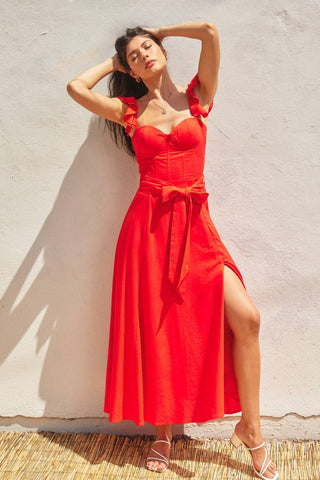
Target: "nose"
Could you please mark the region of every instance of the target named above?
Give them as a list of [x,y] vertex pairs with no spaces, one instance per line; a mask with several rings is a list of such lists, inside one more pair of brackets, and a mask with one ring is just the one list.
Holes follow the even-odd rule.
[[147,58],[147,54],[142,52],[142,57],[143,61],[146,61]]

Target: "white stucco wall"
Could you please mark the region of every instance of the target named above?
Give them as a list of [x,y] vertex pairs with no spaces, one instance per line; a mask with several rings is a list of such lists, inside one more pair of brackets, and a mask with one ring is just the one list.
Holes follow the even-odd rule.
[[[98,118],[74,102],[66,91],[66,84],[78,73],[114,54],[114,39],[128,26],[152,27],[197,20],[213,21],[219,29],[221,49],[221,69],[214,107],[209,117],[205,176],[211,216],[221,236],[243,275],[249,294],[261,312],[261,416],[281,438],[279,427],[288,417],[286,435],[316,438],[320,435],[319,388],[319,207],[319,86],[320,8],[318,2],[297,0],[225,2],[213,1],[142,2],[116,1],[23,1],[4,0],[2,4],[1,59],[2,114],[1,119],[1,263],[0,412],[3,429],[18,424],[33,428],[50,418],[51,429],[65,418],[82,419],[83,428],[103,426],[107,432],[119,427],[123,433],[136,430],[130,421],[110,426],[103,408],[113,264],[116,241],[124,216],[138,186],[138,167],[126,154],[116,149]],[[174,82],[185,87],[197,71],[200,41],[170,36],[164,43],[168,53],[168,68]],[[107,82],[103,79],[94,89],[105,94]],[[203,425],[200,434],[210,432],[210,425]],[[199,426],[188,427],[190,433],[199,433]],[[305,429],[296,428],[304,421]]]

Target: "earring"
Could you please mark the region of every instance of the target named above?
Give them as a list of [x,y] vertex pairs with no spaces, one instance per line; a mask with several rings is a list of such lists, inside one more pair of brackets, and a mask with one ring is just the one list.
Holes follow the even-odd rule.
[[136,77],[136,82],[139,83],[141,82],[141,78],[139,76],[137,79]]

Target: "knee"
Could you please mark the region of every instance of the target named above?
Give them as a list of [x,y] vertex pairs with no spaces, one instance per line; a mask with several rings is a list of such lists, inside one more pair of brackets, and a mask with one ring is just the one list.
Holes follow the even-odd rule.
[[260,330],[260,314],[256,307],[252,306],[248,311],[247,314],[247,318],[246,322],[247,326],[247,334],[254,336],[258,335]]
[[247,340],[251,338],[259,336],[260,326],[260,314],[258,310],[253,306],[249,306],[244,313],[242,312],[241,320],[236,322],[236,326],[233,330],[233,332],[237,338],[243,340]]

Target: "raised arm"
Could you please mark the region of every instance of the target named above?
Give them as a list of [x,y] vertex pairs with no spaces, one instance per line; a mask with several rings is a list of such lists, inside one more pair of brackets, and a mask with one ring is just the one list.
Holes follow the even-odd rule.
[[201,40],[201,50],[198,68],[198,75],[199,83],[195,86],[194,93],[199,99],[201,105],[208,108],[216,92],[218,84],[218,74],[220,62],[220,47],[217,27],[212,22],[190,22],[181,24],[168,26],[162,26],[157,29],[145,29],[152,32],[161,39],[170,36],[182,36]]
[[117,52],[114,56],[109,58],[103,62],[88,69],[77,76],[68,83],[67,87],[67,91],[72,98],[78,103],[90,111],[100,116],[125,126],[123,120],[123,116],[126,110],[126,104],[117,98],[112,98],[91,90],[96,84],[100,80],[108,74],[116,70],[124,71],[124,70],[119,61]]

